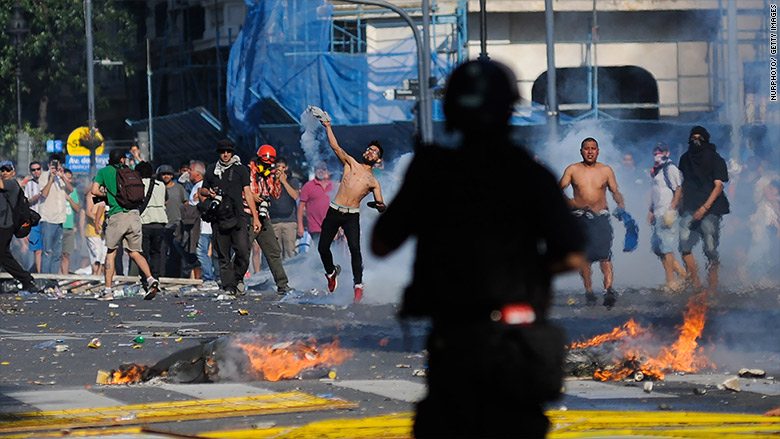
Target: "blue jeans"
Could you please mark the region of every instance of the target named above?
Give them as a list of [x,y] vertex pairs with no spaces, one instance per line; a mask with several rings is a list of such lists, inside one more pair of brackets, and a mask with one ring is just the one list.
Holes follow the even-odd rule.
[[213,265],[211,259],[208,255],[208,248],[212,238],[212,234],[201,234],[197,246],[196,254],[202,270],[201,277],[203,281],[212,281],[216,280],[215,277]]
[[40,222],[41,230],[42,249],[43,251],[42,255],[41,272],[46,273],[54,274],[58,273],[61,264],[62,254],[63,232],[62,224],[56,224],[44,222]]

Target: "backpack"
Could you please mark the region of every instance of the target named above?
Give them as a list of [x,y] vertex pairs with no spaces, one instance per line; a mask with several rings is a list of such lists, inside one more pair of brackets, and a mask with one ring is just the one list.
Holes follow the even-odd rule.
[[117,168],[116,173],[117,192],[114,196],[120,207],[127,209],[137,209],[144,203],[146,196],[146,192],[140,174],[135,170],[128,167]]
[[38,225],[41,218],[38,213],[30,208],[29,202],[21,188],[18,192],[17,198],[15,203],[12,204],[7,192],[3,193],[10,207],[13,206],[12,214],[13,216],[13,234],[18,238],[22,238],[28,236],[32,228]]

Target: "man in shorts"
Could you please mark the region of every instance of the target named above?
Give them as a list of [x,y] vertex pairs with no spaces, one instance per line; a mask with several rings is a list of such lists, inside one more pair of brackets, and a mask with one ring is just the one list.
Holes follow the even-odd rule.
[[567,167],[560,181],[561,190],[572,185],[574,197],[568,200],[570,206],[586,234],[587,239],[586,254],[587,263],[582,266],[581,274],[586,292],[586,305],[591,306],[596,305],[596,297],[592,290],[592,262],[599,261],[601,271],[603,275],[605,292],[602,304],[610,310],[614,305],[618,297],[612,288],[613,280],[613,268],[611,260],[611,251],[613,234],[609,216],[606,194],[608,188],[618,206],[618,212],[625,209],[623,197],[619,190],[612,167],[597,161],[599,153],[598,143],[594,138],[588,137],[582,141],[580,152],[584,160]]
[[105,233],[107,251],[105,265],[105,289],[102,295],[97,296],[97,300],[113,300],[112,281],[116,269],[114,265],[119,244],[123,241],[123,246],[131,259],[135,261],[143,275],[141,279],[146,291],[144,300],[152,300],[159,291],[159,282],[151,274],[149,266],[142,253],[142,227],[139,210],[125,208],[119,205],[116,198],[117,190],[117,173],[118,169],[125,167],[126,150],[122,148],[116,148],[109,153],[109,165],[99,170],[92,184],[91,195],[107,197],[108,202],[107,221]]

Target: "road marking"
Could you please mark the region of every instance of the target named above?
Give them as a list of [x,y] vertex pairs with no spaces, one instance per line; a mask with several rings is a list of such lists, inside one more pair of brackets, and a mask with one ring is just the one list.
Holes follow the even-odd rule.
[[153,423],[222,418],[319,410],[346,409],[357,407],[357,403],[336,399],[326,399],[298,392],[289,392],[268,395],[210,400],[197,400],[164,402],[95,408],[88,408],[42,412],[18,413],[0,415],[0,433],[15,433],[51,431],[65,429],[110,426],[123,426]]
[[335,386],[344,387],[363,392],[372,393],[389,398],[409,402],[417,402],[424,398],[427,392],[426,385],[404,380],[346,380],[344,381],[337,381],[332,384]]
[[201,399],[222,399],[240,396],[247,396],[270,395],[276,393],[270,390],[256,387],[250,385],[235,383],[220,383],[216,385],[212,383],[198,384],[165,384],[159,386],[164,389]]
[[630,398],[634,399],[639,398],[643,399],[648,398],[675,398],[678,396],[659,392],[645,393],[642,387],[626,387],[621,383],[608,383],[593,381],[591,378],[586,380],[566,380],[564,383],[565,391],[565,395],[589,399],[615,399]]
[[122,402],[111,398],[99,395],[83,389],[73,389],[69,390],[61,390],[41,392],[42,391],[31,391],[7,393],[5,395],[34,407],[42,411],[50,411],[59,410],[65,407],[72,409],[86,409],[117,406],[123,404]]

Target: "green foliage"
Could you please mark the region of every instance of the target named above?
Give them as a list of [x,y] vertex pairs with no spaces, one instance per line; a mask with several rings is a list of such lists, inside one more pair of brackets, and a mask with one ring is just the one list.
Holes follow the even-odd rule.
[[[8,160],[17,161],[17,128],[15,120],[13,123],[7,124],[0,126],[0,160]],[[45,161],[47,156],[46,149],[46,141],[50,139],[56,139],[53,134],[45,132],[39,128],[35,127],[31,127],[27,122],[22,129],[30,135],[32,146],[31,161]],[[27,173],[25,169],[23,174]]]
[[[22,66],[22,97],[26,106],[34,105],[47,98],[50,102],[57,98],[80,98],[86,90],[86,64],[85,7],[84,0],[19,0],[30,30],[19,52]],[[94,59],[109,58],[114,61],[123,61],[127,75],[133,74],[132,65],[127,60],[136,44],[136,26],[131,13],[119,0],[92,0]],[[0,100],[0,125],[16,119],[15,61],[15,52],[11,36],[1,31],[0,40],[0,84],[3,96]],[[4,29],[10,18],[14,0],[0,0],[0,24]],[[99,90],[95,91],[99,99]]]

